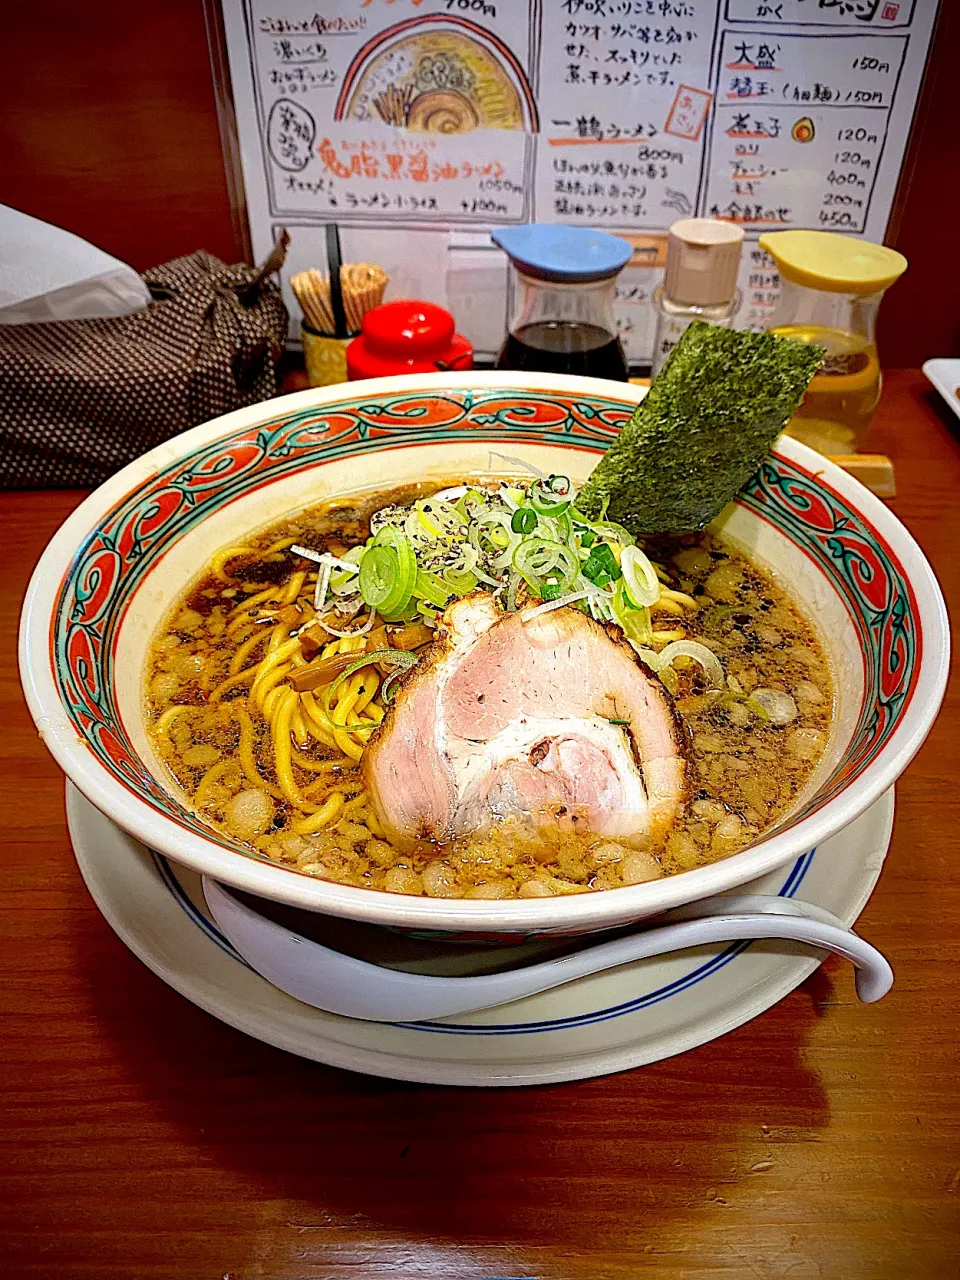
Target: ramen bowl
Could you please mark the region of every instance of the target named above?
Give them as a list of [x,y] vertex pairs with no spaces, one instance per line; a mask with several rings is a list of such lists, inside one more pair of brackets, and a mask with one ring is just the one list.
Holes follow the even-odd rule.
[[305,909],[384,926],[434,934],[512,939],[588,933],[638,921],[690,901],[743,885],[798,857],[849,824],[895,782],[922,743],[937,712],[946,682],[949,638],[945,608],[935,577],[918,546],[897,519],[868,491],[819,455],[784,436],[715,526],[728,540],[775,574],[817,627],[833,673],[837,700],[833,728],[823,757],[788,814],[751,846],[721,861],[652,882],[562,898],[473,901],[411,897],[340,885],[261,858],[205,825],[189,808],[151,749],[145,725],[143,687],[149,642],[166,614],[216,550],[290,513],[332,497],[432,478],[452,482],[475,472],[517,473],[516,459],[581,483],[628,418],[644,392],[624,384],[545,374],[449,374],[385,379],[312,390],[235,412],[184,433],[130,464],[85,500],[50,541],[31,580],[21,620],[20,661],[25,694],[40,733],[64,772],[103,813],[159,853],[235,888]]

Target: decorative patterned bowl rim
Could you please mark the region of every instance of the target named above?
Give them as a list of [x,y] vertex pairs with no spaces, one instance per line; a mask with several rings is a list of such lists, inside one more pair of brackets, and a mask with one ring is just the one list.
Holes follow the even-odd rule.
[[[28,705],[44,741],[67,776],[103,812],[149,847],[238,888],[293,905],[388,926],[425,930],[523,933],[560,930],[575,933],[644,917],[753,880],[847,826],[894,783],[922,744],[940,707],[949,669],[949,631],[946,610],[937,581],[919,546],[896,517],[865,488],[838,467],[794,440],[782,436],[774,451],[778,466],[800,478],[807,494],[835,505],[866,526],[892,566],[901,587],[900,614],[914,630],[910,689],[898,705],[899,723],[850,785],[838,785],[834,794],[786,829],[725,860],[660,881],[573,898],[493,901],[412,898],[333,884],[241,853],[209,834],[180,825],[128,787],[99,759],[70,717],[57,676],[63,665],[53,659],[57,613],[71,573],[103,519],[171,468],[219,440],[340,404],[375,404],[392,396],[454,396],[459,391],[468,410],[498,390],[545,400],[559,396],[597,421],[591,436],[560,440],[579,448],[600,447],[612,439],[616,426],[590,406],[600,400],[626,415],[643,395],[642,390],[622,383],[547,374],[453,373],[406,376],[314,389],[239,410],[187,431],[130,463],[83,501],[52,538],[33,573],[24,603],[20,632],[20,671]],[[525,427],[507,438],[543,444],[557,443],[547,432]],[[358,449],[389,447],[389,440],[369,439],[361,429]],[[470,432],[470,438],[504,441],[495,430]],[[403,424],[404,443],[427,443]],[[763,489],[763,467],[755,485]],[[762,510],[761,492],[753,509]]]

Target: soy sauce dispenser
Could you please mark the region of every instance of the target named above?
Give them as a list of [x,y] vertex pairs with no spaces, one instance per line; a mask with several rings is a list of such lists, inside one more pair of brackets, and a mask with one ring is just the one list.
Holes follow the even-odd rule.
[[564,373],[626,381],[629,373],[612,311],[616,277],[633,255],[630,243],[608,233],[556,224],[531,224],[494,230],[491,237],[509,256],[511,263],[508,296],[508,335],[496,362],[497,369]]

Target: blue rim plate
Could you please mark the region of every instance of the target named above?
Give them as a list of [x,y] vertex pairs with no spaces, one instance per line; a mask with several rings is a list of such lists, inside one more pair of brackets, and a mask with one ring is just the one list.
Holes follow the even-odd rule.
[[[174,989],[221,1020],[273,1045],[318,1062],[391,1078],[452,1085],[520,1085],[586,1078],[653,1062],[712,1040],[769,1008],[818,968],[822,954],[787,943],[741,943],[698,949],[622,967],[498,1009],[422,1024],[370,1024],[326,1014],[287,997],[248,967],[219,932],[203,902],[198,875],[150,851],[118,827],[68,783],[67,810],[71,839],[87,886],[108,923],[135,954]],[[892,789],[839,835],[746,888],[748,892],[771,892],[815,902],[853,924],[879,876],[892,830],[894,802]],[[453,950],[446,972],[468,972],[471,958]]]

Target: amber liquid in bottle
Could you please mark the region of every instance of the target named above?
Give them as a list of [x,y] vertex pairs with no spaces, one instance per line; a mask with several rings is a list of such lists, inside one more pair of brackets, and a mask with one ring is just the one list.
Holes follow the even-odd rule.
[[880,399],[881,379],[875,344],[863,336],[841,330],[806,324],[788,325],[773,328],[776,335],[822,346],[827,350],[823,364],[812,380],[800,406],[787,425],[786,433],[828,456],[855,452]]

